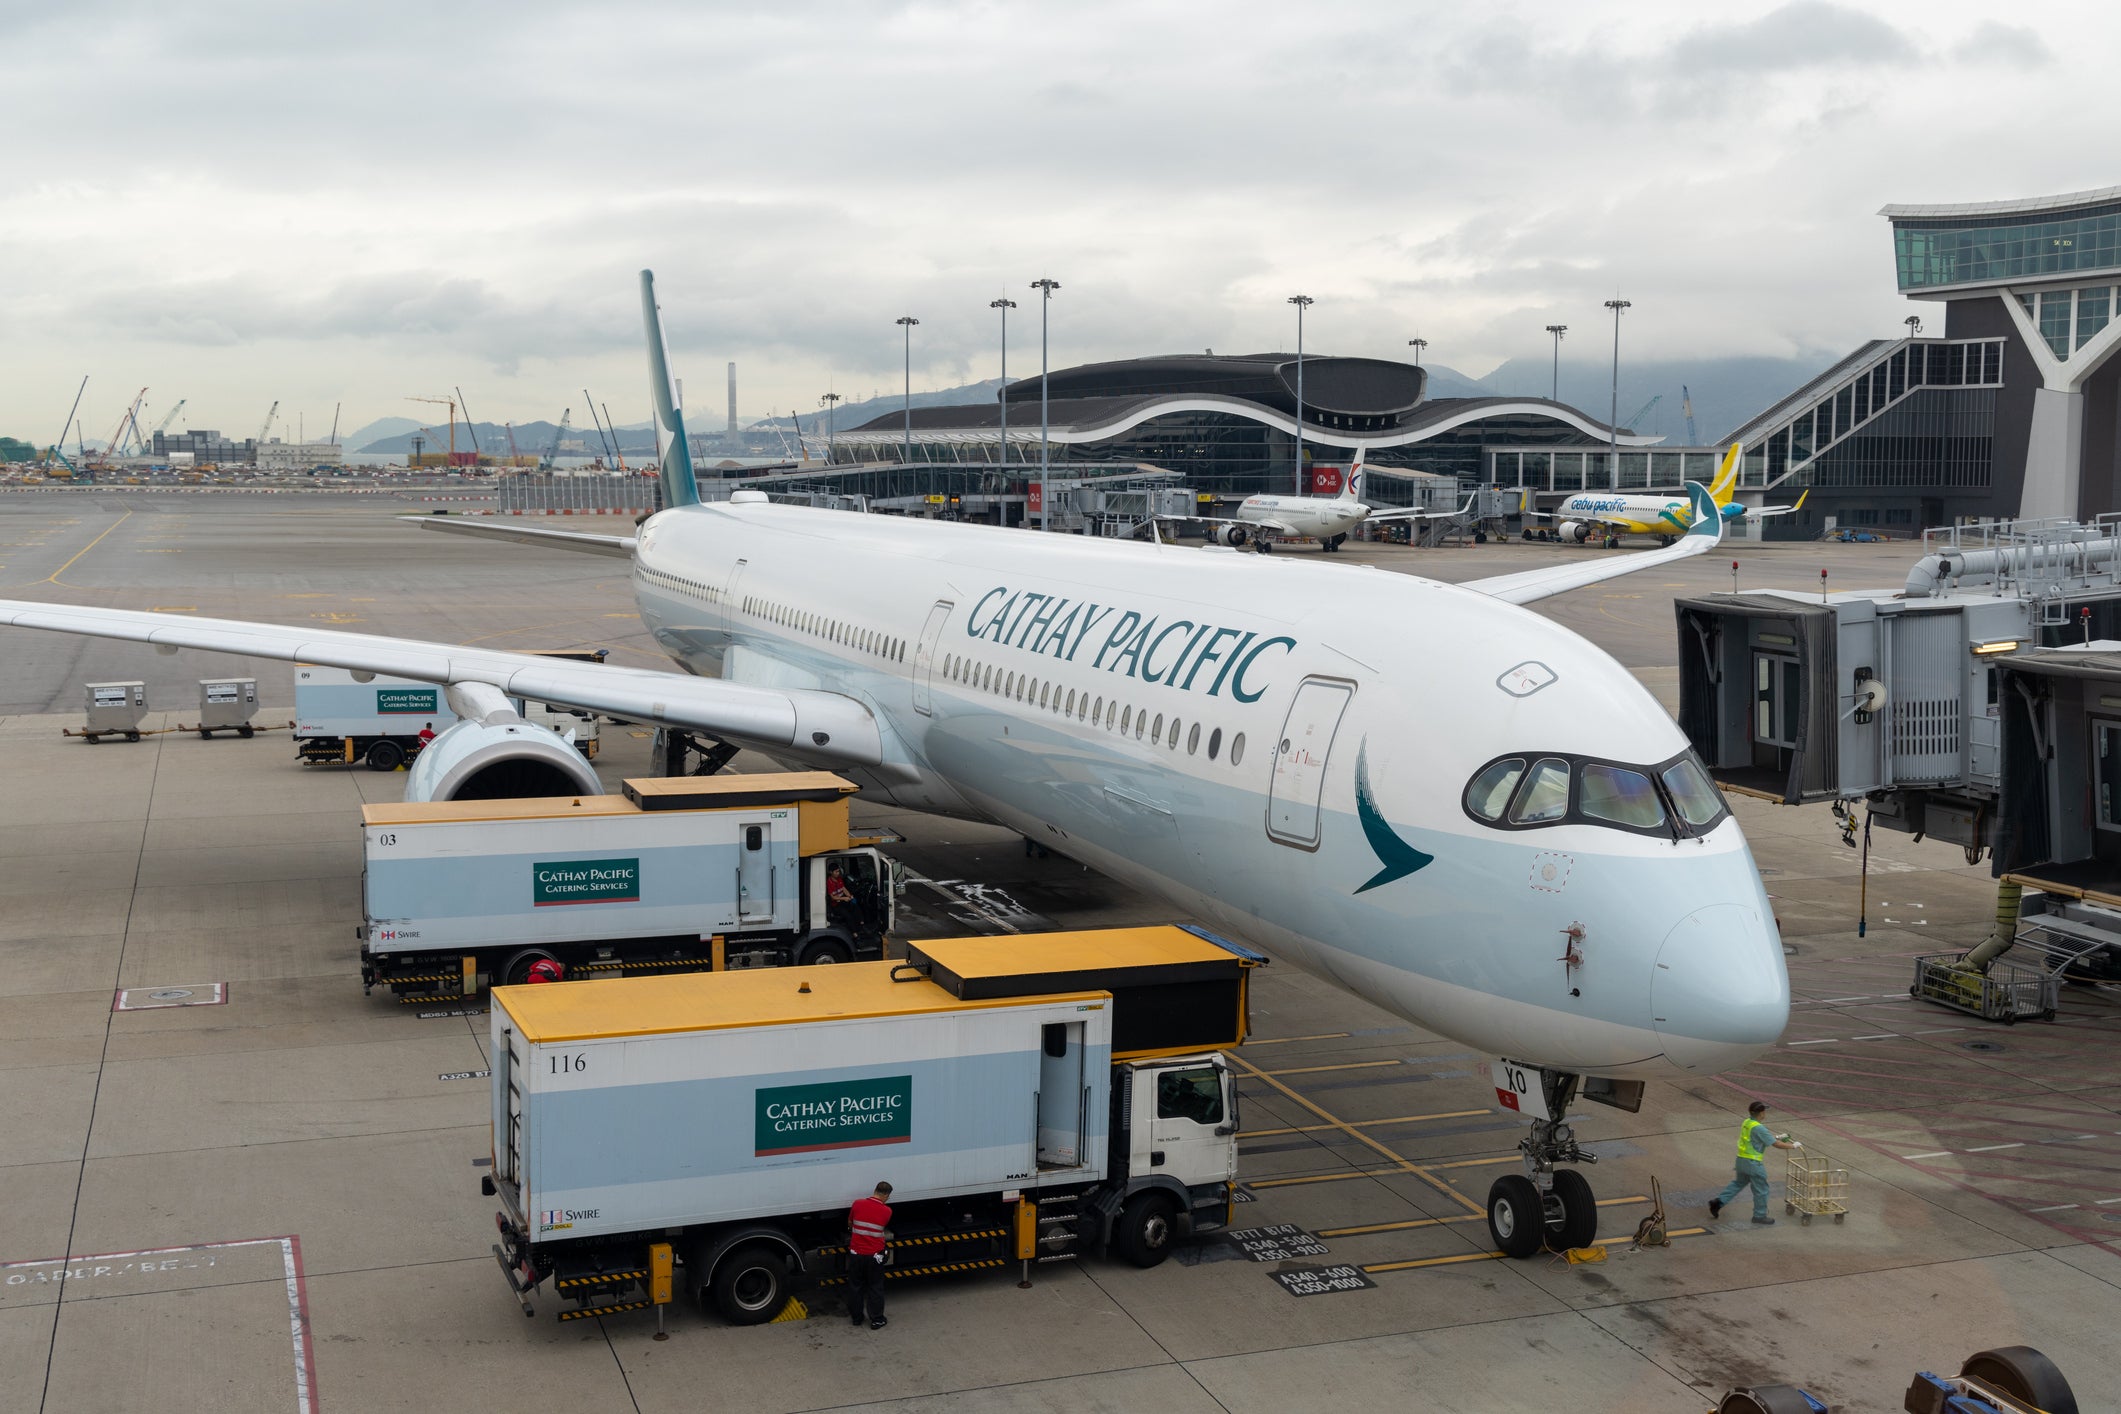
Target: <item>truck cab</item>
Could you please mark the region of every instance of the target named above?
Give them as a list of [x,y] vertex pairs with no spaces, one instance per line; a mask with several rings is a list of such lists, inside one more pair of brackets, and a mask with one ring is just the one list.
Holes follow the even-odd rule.
[[1136,1265],[1154,1265],[1180,1239],[1227,1226],[1237,1172],[1238,1097],[1236,1076],[1221,1053],[1124,1063],[1114,1086],[1114,1132],[1125,1158],[1115,1175],[1121,1189],[1104,1238],[1111,1247]]

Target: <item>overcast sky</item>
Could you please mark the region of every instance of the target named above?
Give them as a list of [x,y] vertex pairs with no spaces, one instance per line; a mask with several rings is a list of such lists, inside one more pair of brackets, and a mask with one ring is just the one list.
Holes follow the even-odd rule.
[[1900,320],[1882,203],[2007,198],[2121,184],[2120,9],[2111,5],[1867,4],[1298,3],[840,4],[133,4],[0,0],[0,432],[48,442],[85,372],[90,439],[104,436],[143,383],[153,418],[186,396],[184,424],[254,434],[274,398],[318,435],[343,401],[342,426],[428,411],[404,398],[460,386],[480,419],[553,419],[588,386],[622,423],[647,416],[635,272],[652,266],[696,429],[721,425],[724,362],[738,360],[746,418],[901,384],[900,314],[913,314],[916,390],[996,373],[996,297],[1012,297],[1011,376],[1038,369],[1036,277],[1053,276],[1053,364],[1213,347],[1224,353],[1294,345],[1291,293],[1311,294],[1307,350],[1398,357],[1418,333],[1434,361],[1477,375],[1511,355],[1544,353],[1548,322],[1573,326],[1563,357],[1607,357],[1606,298],[1631,298],[1623,354],[1839,354]]

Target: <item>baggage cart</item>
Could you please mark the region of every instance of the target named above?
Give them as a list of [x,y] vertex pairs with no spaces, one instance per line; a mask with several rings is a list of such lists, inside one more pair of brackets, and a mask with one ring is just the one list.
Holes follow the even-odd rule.
[[1800,1223],[1808,1225],[1813,1216],[1831,1215],[1838,1225],[1847,1215],[1848,1169],[1834,1165],[1829,1157],[1803,1148],[1788,1150],[1785,1214],[1800,1214]]
[[1990,1020],[2014,1025],[2021,1017],[2052,1021],[2059,1003],[2060,975],[2038,970],[1992,961],[1985,971],[1962,964],[1960,952],[1917,956],[1910,996]]
[[124,736],[128,741],[139,741],[147,708],[145,685],[139,681],[85,683],[85,728],[80,734],[94,744],[104,735]]

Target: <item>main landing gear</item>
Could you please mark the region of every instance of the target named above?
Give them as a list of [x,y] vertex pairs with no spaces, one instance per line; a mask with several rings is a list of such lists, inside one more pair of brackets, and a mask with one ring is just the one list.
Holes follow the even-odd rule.
[[1591,1245],[1597,1237],[1598,1211],[1590,1183],[1573,1168],[1556,1168],[1557,1164],[1596,1163],[1596,1157],[1579,1146],[1565,1117],[1570,1104],[1577,1096],[1580,1078],[1576,1073],[1543,1071],[1506,1062],[1497,1068],[1498,1092],[1531,1119],[1529,1135],[1520,1142],[1525,1173],[1499,1177],[1488,1192],[1488,1227],[1495,1247],[1510,1258],[1526,1258],[1544,1250],[1562,1251]]

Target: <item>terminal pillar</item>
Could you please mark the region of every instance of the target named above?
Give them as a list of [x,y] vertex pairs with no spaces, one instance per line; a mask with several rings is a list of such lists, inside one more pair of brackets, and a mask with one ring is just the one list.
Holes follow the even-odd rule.
[[2025,519],[2078,517],[2083,465],[2084,393],[2043,387],[2035,391],[2019,515]]

